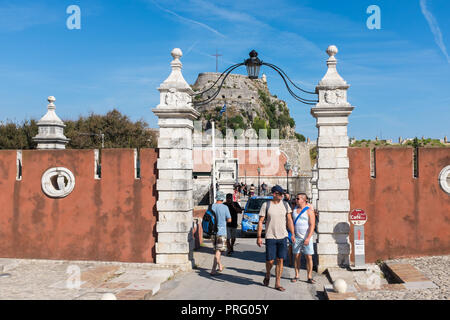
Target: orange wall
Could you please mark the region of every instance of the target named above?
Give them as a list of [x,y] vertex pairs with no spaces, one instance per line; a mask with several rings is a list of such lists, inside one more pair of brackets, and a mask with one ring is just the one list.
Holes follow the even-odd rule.
[[[130,262],[153,262],[155,257],[156,221],[156,168],[157,152],[153,149],[142,149],[140,153],[141,161],[141,180],[134,180],[134,158],[132,149],[103,149],[102,154],[102,179],[94,180],[94,150],[35,150],[23,151],[23,181],[16,181],[16,150],[0,151],[0,257],[16,258],[117,261]],[[53,199],[46,196],[41,189],[41,176],[49,168],[58,166],[65,167],[74,173],[76,183],[73,192],[65,198]]]
[[[441,189],[438,180],[439,173],[446,166],[450,164],[450,148],[419,148],[419,163],[418,178],[413,178],[413,148],[384,148],[376,149],[376,178],[370,178],[370,148],[349,148],[348,153],[350,161],[349,177],[350,181],[350,196],[351,209],[364,209],[368,216],[368,220],[365,226],[366,262],[374,262],[378,259],[384,259],[414,256],[450,254],[450,196]],[[353,245],[353,225],[349,238]]]

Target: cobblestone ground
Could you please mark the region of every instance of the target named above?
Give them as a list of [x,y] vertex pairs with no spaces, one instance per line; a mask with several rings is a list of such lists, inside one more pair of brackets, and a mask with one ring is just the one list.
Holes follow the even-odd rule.
[[105,293],[112,293],[117,295],[117,299],[122,298],[142,299],[144,293],[165,280],[171,275],[160,277],[161,273],[169,273],[171,272],[152,264],[137,264],[98,262],[57,261],[43,260],[0,259],[0,300],[89,300],[100,300]]
[[432,289],[412,290],[388,291],[384,290],[361,292],[357,294],[358,299],[363,300],[450,300],[450,279],[449,275],[450,265],[450,255],[439,256],[403,259],[394,259],[385,262],[408,263],[415,267],[438,286],[439,288]]

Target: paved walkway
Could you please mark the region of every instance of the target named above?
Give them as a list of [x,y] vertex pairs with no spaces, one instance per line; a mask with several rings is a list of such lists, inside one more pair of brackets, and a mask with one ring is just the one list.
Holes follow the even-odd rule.
[[213,252],[211,241],[205,239],[204,246],[194,253],[196,268],[191,272],[177,273],[173,279],[162,284],[160,290],[150,299],[162,300],[169,299],[176,300],[180,299],[191,300],[313,300],[325,298],[317,290],[321,292],[324,285],[329,283],[325,275],[320,275],[314,272],[313,277],[318,281],[314,285],[306,283],[306,270],[302,269],[300,273],[300,280],[295,283],[289,282],[294,274],[294,269],[290,267],[284,267],[281,284],[287,291],[281,292],[274,289],[275,281],[275,265],[272,270],[272,277],[268,288],[262,285],[265,272],[265,246],[259,248],[256,244],[256,238],[238,238],[235,247],[235,253],[230,257],[222,254],[222,262],[225,266],[225,271],[220,275],[212,277],[209,273],[212,268]]
[[404,289],[400,290],[382,290],[363,292],[357,294],[358,299],[363,300],[450,300],[450,279],[449,275],[450,263],[450,255],[445,255],[443,256],[435,256],[404,259],[395,259],[386,261],[386,262],[408,264],[417,268],[420,272],[434,283],[436,287],[423,289],[419,288],[415,290],[408,290]]
[[69,261],[10,259],[0,259],[0,300],[100,300],[105,293],[113,293],[118,300],[129,300],[146,299],[159,290],[160,284],[173,276],[174,272],[170,269],[153,264],[107,262]]

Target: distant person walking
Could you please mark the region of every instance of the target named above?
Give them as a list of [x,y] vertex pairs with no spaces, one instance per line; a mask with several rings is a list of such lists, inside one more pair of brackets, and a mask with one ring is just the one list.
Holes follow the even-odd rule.
[[262,192],[264,197],[265,195],[266,197],[267,191],[267,183],[266,185],[264,181],[261,186]]
[[232,195],[232,198],[233,202],[239,202],[240,200],[240,194],[238,188],[240,187],[236,186],[234,189],[234,191]]
[[250,193],[249,195],[250,197],[254,196],[255,191],[255,187],[254,184],[251,184],[249,191]]
[[293,245],[293,253],[295,256],[295,264],[294,262],[295,276],[291,281],[294,282],[298,281],[299,275],[301,252],[305,255],[307,267],[307,282],[313,284],[315,283],[312,277],[313,262],[312,257],[314,250],[312,241],[312,237],[315,227],[315,213],[312,207],[307,202],[307,197],[305,193],[299,193],[296,198],[297,205],[292,212],[292,219],[297,222],[294,223],[295,237],[295,242]]
[[227,206],[223,204],[225,199],[225,195],[222,191],[218,191],[216,197],[216,203],[212,205],[212,210],[215,212],[217,220],[217,225],[218,229],[217,234],[212,237],[215,255],[214,256],[213,264],[212,269],[210,273],[212,275],[217,275],[218,273],[223,271],[224,267],[221,261],[221,252],[226,251],[226,243],[227,231],[226,226],[227,222],[231,222],[231,217],[230,212]]
[[295,208],[294,207],[293,203],[292,205],[291,197],[289,193],[285,193],[284,196],[284,197],[283,201],[287,202],[291,209]]
[[233,195],[230,193],[226,195],[226,200],[225,204],[228,208],[231,216],[231,222],[227,222],[227,238],[226,242],[228,251],[227,252],[227,256],[231,256],[234,251],[234,246],[236,239],[238,219],[238,214],[242,213],[242,209],[239,204],[239,203],[233,200]]
[[263,284],[268,287],[270,280],[270,273],[276,258],[276,276],[275,289],[281,291],[285,291],[280,282],[283,269],[283,262],[286,258],[287,252],[287,240],[288,234],[286,228],[287,224],[292,235],[291,240],[295,242],[294,228],[291,213],[292,211],[288,205],[283,202],[283,196],[284,190],[279,186],[277,185],[272,188],[273,200],[268,201],[263,204],[260,210],[257,237],[257,244],[260,248],[263,243],[261,236],[263,221],[266,220],[266,232],[265,236],[266,252],[266,273]]

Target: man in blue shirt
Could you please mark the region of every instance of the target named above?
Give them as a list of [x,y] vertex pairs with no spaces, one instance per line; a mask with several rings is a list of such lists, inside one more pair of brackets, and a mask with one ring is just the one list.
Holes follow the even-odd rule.
[[215,275],[223,271],[223,266],[220,260],[221,256],[221,252],[226,251],[227,227],[227,222],[231,222],[231,216],[229,210],[227,206],[223,204],[226,197],[222,191],[218,191],[216,197],[216,203],[212,205],[212,210],[216,213],[218,228],[217,234],[212,237],[215,254],[212,269],[210,274]]

